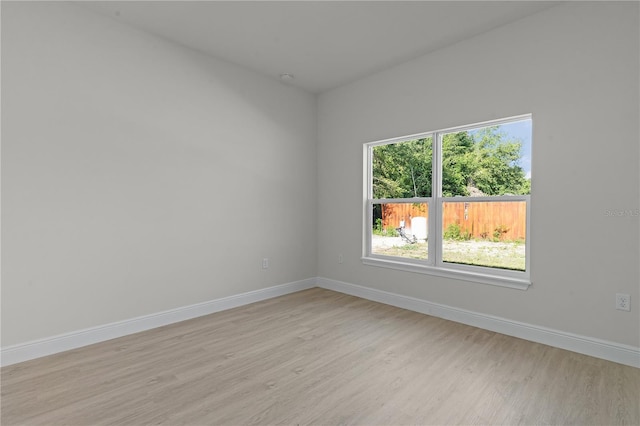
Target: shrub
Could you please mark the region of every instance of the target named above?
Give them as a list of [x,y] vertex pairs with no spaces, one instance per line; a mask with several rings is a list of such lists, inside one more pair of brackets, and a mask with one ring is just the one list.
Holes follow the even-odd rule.
[[472,236],[470,232],[466,230],[462,230],[457,223],[451,223],[447,228],[444,233],[444,238],[450,240],[470,240]]
[[382,235],[383,233],[382,220],[381,218],[377,218],[375,221],[375,223],[373,231],[374,234]]
[[509,227],[508,229],[505,225],[499,225],[499,226],[495,228],[493,233],[494,241],[499,241],[501,240],[503,235],[509,231]]

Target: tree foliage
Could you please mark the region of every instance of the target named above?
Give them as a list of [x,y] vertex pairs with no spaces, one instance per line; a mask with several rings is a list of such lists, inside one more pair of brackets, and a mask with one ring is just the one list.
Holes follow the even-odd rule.
[[[443,196],[469,196],[469,188],[475,188],[485,195],[522,195],[530,193],[530,182],[519,163],[521,156],[522,143],[517,140],[510,140],[507,135],[500,131],[499,125],[476,130],[445,134],[442,139],[442,188]],[[397,198],[430,197],[432,190],[432,164],[433,142],[431,137],[403,142],[373,147],[373,198]]]
[[378,146],[374,147],[373,164],[373,190],[375,198],[396,198],[431,197],[431,172],[432,142],[431,138],[427,138],[399,143]]

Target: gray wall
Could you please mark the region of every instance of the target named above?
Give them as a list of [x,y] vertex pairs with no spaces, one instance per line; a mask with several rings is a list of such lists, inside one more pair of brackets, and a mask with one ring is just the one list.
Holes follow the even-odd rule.
[[[639,249],[639,220],[638,216],[608,217],[606,211],[639,209],[639,38],[638,3],[578,2],[556,7],[321,95],[319,99],[319,137],[318,154],[319,190],[318,275],[504,318],[635,346],[640,344]],[[523,291],[362,265],[362,143],[522,114],[533,113],[533,152],[531,226],[531,275],[533,286]],[[631,294],[632,312],[614,310],[615,292]],[[337,264],[337,254],[344,253],[344,264]]]
[[[316,109],[314,96],[228,64],[205,57],[66,3],[2,3],[2,347],[316,276]],[[262,257],[270,257],[270,269],[262,271]]]

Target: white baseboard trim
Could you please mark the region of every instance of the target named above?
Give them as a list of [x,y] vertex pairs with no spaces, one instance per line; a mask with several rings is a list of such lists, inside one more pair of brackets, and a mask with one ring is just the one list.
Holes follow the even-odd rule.
[[640,368],[640,348],[547,328],[510,320],[498,317],[456,308],[415,298],[325,278],[317,277],[317,286],[323,288],[394,306],[480,328],[571,351],[631,366]]
[[319,287],[441,318],[587,355],[635,367],[640,369],[640,348],[630,346],[519,322],[435,303],[420,299],[339,281],[318,277],[284,284],[144,316],[81,330],[2,348],[0,352],[0,365],[5,366],[93,344],[174,323],[315,287]]
[[5,366],[65,351],[155,328],[264,300],[315,287],[317,279],[312,278],[275,286],[187,306],[95,327],[85,329],[2,348],[0,355],[0,365]]

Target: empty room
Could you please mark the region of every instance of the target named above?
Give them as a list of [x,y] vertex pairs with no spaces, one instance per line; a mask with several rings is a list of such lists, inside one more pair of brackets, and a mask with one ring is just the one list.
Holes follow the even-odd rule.
[[640,4],[635,1],[449,1],[112,1],[1,1],[1,425],[171,425],[318,424],[398,425],[503,424],[640,425]]

